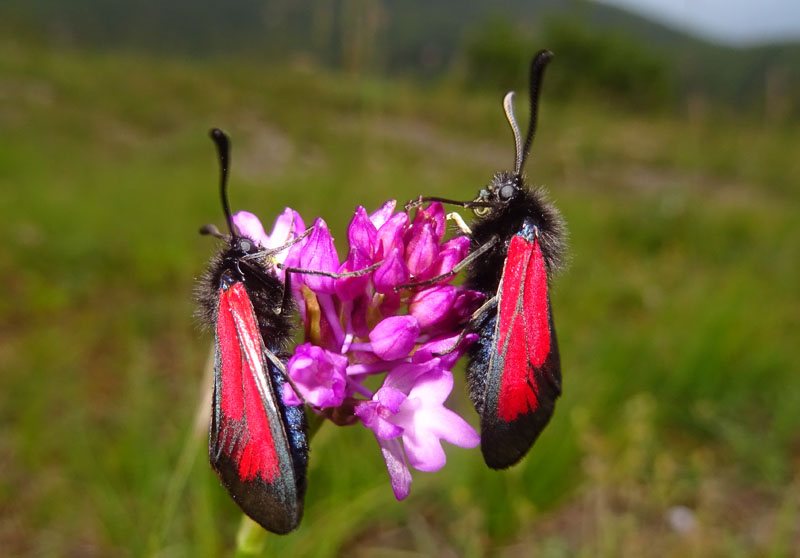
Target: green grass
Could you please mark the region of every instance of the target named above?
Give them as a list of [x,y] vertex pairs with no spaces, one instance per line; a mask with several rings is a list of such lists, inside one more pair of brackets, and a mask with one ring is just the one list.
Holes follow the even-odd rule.
[[[0,43],[0,168],[3,295],[0,299],[0,472],[0,547],[9,555],[108,555],[211,556],[232,552],[239,514],[206,463],[204,432],[192,434],[211,339],[193,320],[192,286],[216,245],[196,232],[201,224],[221,221],[216,189],[217,169],[207,128],[223,126],[234,139],[231,203],[269,219],[288,204],[307,216],[323,216],[340,239],[357,203],[373,209],[389,197],[407,200],[421,194],[467,198],[512,160],[512,145],[497,99],[462,93],[447,86],[429,88],[314,70],[221,61],[202,65],[113,54],[54,52],[7,41]],[[590,103],[559,105],[545,93],[540,128],[528,170],[534,182],[545,184],[569,222],[572,260],[553,293],[563,361],[564,393],[552,422],[523,464],[503,473],[488,471],[478,452],[450,448],[447,468],[438,474],[417,473],[409,500],[395,503],[374,438],[365,429],[324,427],[313,441],[306,516],[297,534],[268,538],[268,555],[465,555],[617,556],[666,555],[790,556],[798,552],[800,349],[798,190],[800,127],[796,121],[770,127],[758,121],[633,115]],[[697,529],[685,537],[671,530],[664,517],[677,504],[694,509]],[[476,423],[460,383],[451,403]]]

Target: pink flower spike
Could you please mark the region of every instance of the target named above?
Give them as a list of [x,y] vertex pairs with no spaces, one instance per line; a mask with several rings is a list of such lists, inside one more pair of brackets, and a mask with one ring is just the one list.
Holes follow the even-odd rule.
[[377,210],[368,217],[376,229],[380,229],[389,219],[395,211],[396,204],[396,200],[388,200]]
[[[320,408],[337,407],[343,403],[345,395],[347,357],[323,349],[310,343],[306,343],[297,347],[294,354],[287,364],[287,369],[293,381],[307,402]],[[298,405],[303,402],[294,392],[291,386],[287,381],[284,385],[284,403],[291,406]]]
[[407,356],[413,347],[420,332],[420,328],[415,317],[406,315],[388,317],[377,324],[370,333],[369,337],[373,352],[384,360],[394,360]]
[[[299,256],[298,267],[305,269],[318,271],[337,272],[339,267],[339,258],[327,225],[323,219],[319,218],[315,221],[313,229],[300,252]],[[303,275],[298,279],[298,274],[294,274],[293,279],[296,279],[298,283],[303,282],[313,291],[331,294],[335,292],[333,278],[310,275]]]
[[[460,236],[443,243],[447,222],[442,204],[431,204],[410,214],[391,200],[371,215],[362,207],[357,207],[347,230],[347,260],[340,262],[330,231],[324,221],[318,218],[309,234],[288,249],[275,254],[286,266],[306,270],[342,273],[367,269],[379,261],[380,266],[360,276],[338,279],[301,273],[292,273],[292,293],[299,306],[308,342],[296,347],[286,364],[291,382],[282,383],[282,395],[289,406],[307,402],[339,426],[359,421],[374,433],[387,467],[395,497],[401,500],[408,495],[412,481],[410,467],[430,472],[441,468],[447,459],[441,441],[472,448],[479,443],[479,434],[459,416],[444,406],[453,385],[451,369],[478,335],[470,333],[459,342],[459,333],[485,297],[480,293],[450,284],[454,273],[436,284],[394,292],[396,286],[411,282],[412,277],[422,280],[448,273],[469,254],[470,238]],[[254,214],[237,213],[237,225],[265,249],[280,247],[303,233],[303,220],[288,207],[277,219],[271,233],[267,234]],[[272,270],[278,277],[284,274],[278,266]],[[382,386],[373,381],[383,376]]]

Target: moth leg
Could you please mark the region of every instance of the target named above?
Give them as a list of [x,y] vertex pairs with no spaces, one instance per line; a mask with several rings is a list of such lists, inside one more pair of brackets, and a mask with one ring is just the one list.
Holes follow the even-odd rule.
[[446,218],[453,221],[462,233],[467,236],[472,236],[472,232],[470,228],[463,219],[459,213],[455,212],[451,212],[446,215]]
[[[275,365],[291,386],[297,396],[307,405],[318,411],[321,410],[315,406],[312,405],[305,399],[300,391],[291,378],[285,364],[271,351],[265,347],[262,342],[262,351],[271,362]],[[281,308],[277,311],[281,314],[292,311],[294,306],[292,298],[291,285],[291,275],[288,271],[285,276]],[[278,395],[282,398],[282,394]]]
[[[279,265],[275,260],[274,255],[283,251],[306,239],[313,231],[313,227],[307,229],[295,238],[278,247],[262,250],[248,254],[241,258],[245,260],[257,260],[261,259],[270,263],[270,265]],[[201,228],[201,234],[209,234],[213,236],[217,236],[213,231],[217,229],[212,225],[207,225]],[[228,238],[223,235],[219,238]]]
[[287,272],[285,275],[285,279],[283,285],[283,291],[282,302],[281,307],[279,311],[280,314],[284,314],[286,312],[290,312],[293,308],[293,303],[291,289],[291,274]]
[[350,272],[338,273],[319,270],[313,270],[293,267],[275,262],[275,266],[286,271],[287,277],[289,273],[295,273],[318,276],[328,277],[336,279],[352,277],[357,277],[365,275],[375,270],[383,264],[383,260],[360,270]]
[[474,200],[470,201],[463,201],[431,196],[433,197],[421,197],[415,200],[411,200],[405,204],[406,212],[427,202],[437,202],[445,204],[454,205],[469,209],[481,208],[483,207],[494,208],[499,207],[497,203]]
[[499,299],[497,295],[488,300],[473,313],[465,326],[452,346],[445,350],[432,355],[436,357],[446,355],[456,350],[468,333],[472,332],[473,324],[490,310],[497,305]]
[[[307,401],[291,378],[285,364],[271,351],[262,345],[262,350],[264,354],[270,361],[274,365],[275,365],[290,385],[297,396],[302,400],[305,405],[307,405],[316,411],[321,411],[321,408],[311,404]],[[282,398],[283,394],[276,394]]]
[[493,247],[499,241],[498,237],[494,237],[482,245],[476,250],[472,252],[460,262],[453,267],[449,272],[432,278],[427,280],[416,282],[411,282],[393,287],[395,292],[408,288],[431,285],[456,274],[468,266]]

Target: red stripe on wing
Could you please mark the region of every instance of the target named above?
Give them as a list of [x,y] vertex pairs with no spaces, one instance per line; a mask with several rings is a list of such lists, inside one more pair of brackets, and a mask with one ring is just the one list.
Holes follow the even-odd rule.
[[551,342],[550,337],[547,288],[547,277],[544,259],[537,239],[535,239],[527,269],[524,293],[525,333],[528,346],[528,359],[534,368],[540,368],[544,363],[549,355]]
[[243,284],[236,283],[220,292],[217,325],[217,338],[221,361],[218,384],[220,388],[219,401],[220,419],[217,424],[219,431],[216,437],[221,448],[237,465],[239,476],[242,481],[249,481],[259,477],[270,484],[280,476],[279,463],[263,395],[267,378],[267,366],[262,352],[260,336],[251,302]]
[[499,417],[506,422],[514,421],[521,415],[537,410],[539,388],[533,370],[542,366],[550,351],[550,336],[547,303],[547,280],[543,257],[537,240],[531,243],[521,236],[514,236],[511,240],[499,290],[500,300],[496,348],[497,354],[493,356],[502,362],[502,372],[497,412]]
[[517,307],[521,302],[521,286],[523,282],[529,257],[529,253],[525,247],[527,243],[522,237],[514,236],[511,241],[504,266],[501,282],[498,289],[500,295],[499,322],[497,345],[498,354],[503,355],[509,334],[513,337],[514,331],[512,327],[517,316]]

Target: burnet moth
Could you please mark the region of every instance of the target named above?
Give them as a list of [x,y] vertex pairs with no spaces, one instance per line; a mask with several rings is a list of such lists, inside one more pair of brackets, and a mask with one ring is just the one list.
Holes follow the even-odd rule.
[[285,371],[286,347],[291,337],[291,317],[294,307],[289,287],[272,274],[264,263],[248,256],[264,252],[251,240],[238,234],[232,218],[227,196],[227,179],[229,164],[229,139],[220,129],[213,129],[210,134],[217,147],[221,170],[220,186],[222,205],[230,235],[224,236],[213,226],[204,227],[201,232],[224,238],[228,244],[212,260],[198,288],[198,297],[204,319],[213,326],[215,333],[215,378],[209,442],[210,462],[231,497],[247,515],[267,530],[279,534],[289,533],[298,526],[303,513],[308,455],[307,423],[303,407],[286,406],[282,400],[282,385],[288,379]]
[[480,417],[482,454],[488,467],[501,470],[515,464],[525,455],[552,417],[556,400],[561,393],[560,359],[549,294],[550,277],[561,267],[565,248],[565,227],[559,211],[546,200],[543,190],[527,186],[523,170],[535,133],[540,88],[544,71],[552,56],[550,51],[541,51],[532,60],[530,71],[530,121],[524,144],[513,111],[513,92],[504,98],[504,110],[515,139],[515,164],[513,172],[499,172],[472,202],[462,202],[437,198],[424,198],[420,201],[438,201],[475,209],[476,218],[470,227],[454,215],[459,225],[471,238],[470,254],[458,268],[467,267],[465,287],[485,293],[488,300],[472,317],[467,330],[478,334],[478,340],[470,347],[467,375],[471,399]]

